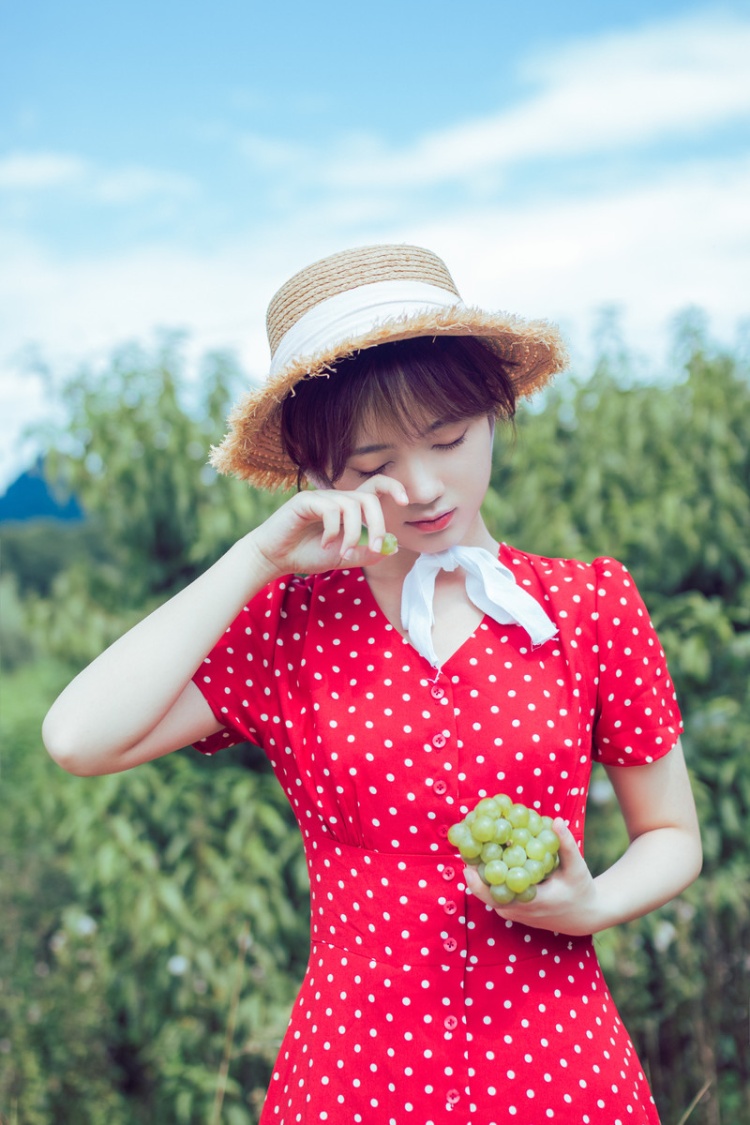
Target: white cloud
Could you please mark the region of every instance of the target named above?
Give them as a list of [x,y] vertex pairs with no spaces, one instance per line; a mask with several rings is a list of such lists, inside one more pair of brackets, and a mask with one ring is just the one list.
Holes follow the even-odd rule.
[[0,190],[24,191],[51,188],[69,184],[83,180],[86,174],[86,163],[78,157],[54,153],[10,153],[0,159]]
[[351,146],[330,166],[330,183],[404,188],[467,179],[492,167],[509,167],[525,160],[607,153],[660,140],[667,135],[696,134],[714,125],[733,122],[750,114],[750,86],[747,61],[750,56],[750,20],[707,15],[644,27],[627,33],[593,38],[537,58],[521,70],[540,90],[513,107],[424,136],[409,148],[396,152],[383,145],[368,153]]
[[127,166],[111,172],[100,171],[91,177],[90,191],[93,196],[103,202],[117,204],[131,204],[155,196],[166,196],[170,197],[191,195],[197,191],[197,185],[190,178],[178,174],[163,172],[139,166]]
[[186,176],[137,165],[128,165],[108,170],[76,155],[50,152],[15,152],[0,158],[0,191],[21,193],[64,188],[76,190],[82,198],[113,204],[131,204],[155,196],[184,196],[196,191],[196,184]]

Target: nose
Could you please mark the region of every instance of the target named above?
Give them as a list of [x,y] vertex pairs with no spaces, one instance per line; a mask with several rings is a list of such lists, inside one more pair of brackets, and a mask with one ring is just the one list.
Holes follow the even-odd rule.
[[440,473],[432,458],[420,456],[416,452],[406,460],[399,476],[412,505],[430,506],[443,494],[444,486]]

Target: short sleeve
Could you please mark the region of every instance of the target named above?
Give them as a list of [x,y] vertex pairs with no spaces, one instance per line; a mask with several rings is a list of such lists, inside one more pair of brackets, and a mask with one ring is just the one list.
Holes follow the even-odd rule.
[[596,577],[595,614],[599,670],[598,675],[597,700],[592,752],[594,760],[612,766],[644,765],[663,757],[674,747],[682,730],[682,721],[666,659],[644,603],[629,572],[623,565],[609,558],[598,558],[593,564]]
[[262,589],[241,611],[205,658],[192,679],[205,698],[217,720],[222,723],[222,730],[195,743],[195,749],[209,755],[245,740],[264,746],[264,730],[278,718],[278,676],[276,668],[278,648],[284,643],[280,634],[288,618],[285,606],[290,580],[281,579]]

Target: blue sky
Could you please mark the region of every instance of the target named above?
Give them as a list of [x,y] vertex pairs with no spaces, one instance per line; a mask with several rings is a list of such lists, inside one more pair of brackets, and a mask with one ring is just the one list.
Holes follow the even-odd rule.
[[738,322],[750,313],[750,4],[623,3],[412,2],[287,4],[135,2],[122,6],[43,0],[27,5],[0,2],[0,487],[32,451],[18,439],[23,427],[49,410],[41,383],[28,370],[26,356],[36,348],[60,379],[84,359],[102,360],[118,342],[134,338],[148,342],[159,327],[186,328],[195,352],[222,345],[236,349],[251,377],[262,377],[268,360],[263,327],[266,302],[289,273],[329,251],[379,240],[425,244],[444,256],[467,302],[561,321],[581,369],[599,309],[620,306],[626,340],[659,363],[674,313],[693,303],[707,309],[714,333],[731,344]]

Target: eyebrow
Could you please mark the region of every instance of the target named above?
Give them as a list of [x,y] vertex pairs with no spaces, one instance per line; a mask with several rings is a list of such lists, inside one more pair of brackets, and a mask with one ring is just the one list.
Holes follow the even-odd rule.
[[[376,452],[380,452],[394,448],[392,445],[384,444],[373,444],[359,447],[351,452],[350,456],[357,456]],[[458,421],[458,419],[445,418],[437,420],[422,431],[419,431],[418,436],[423,437],[445,426]]]

